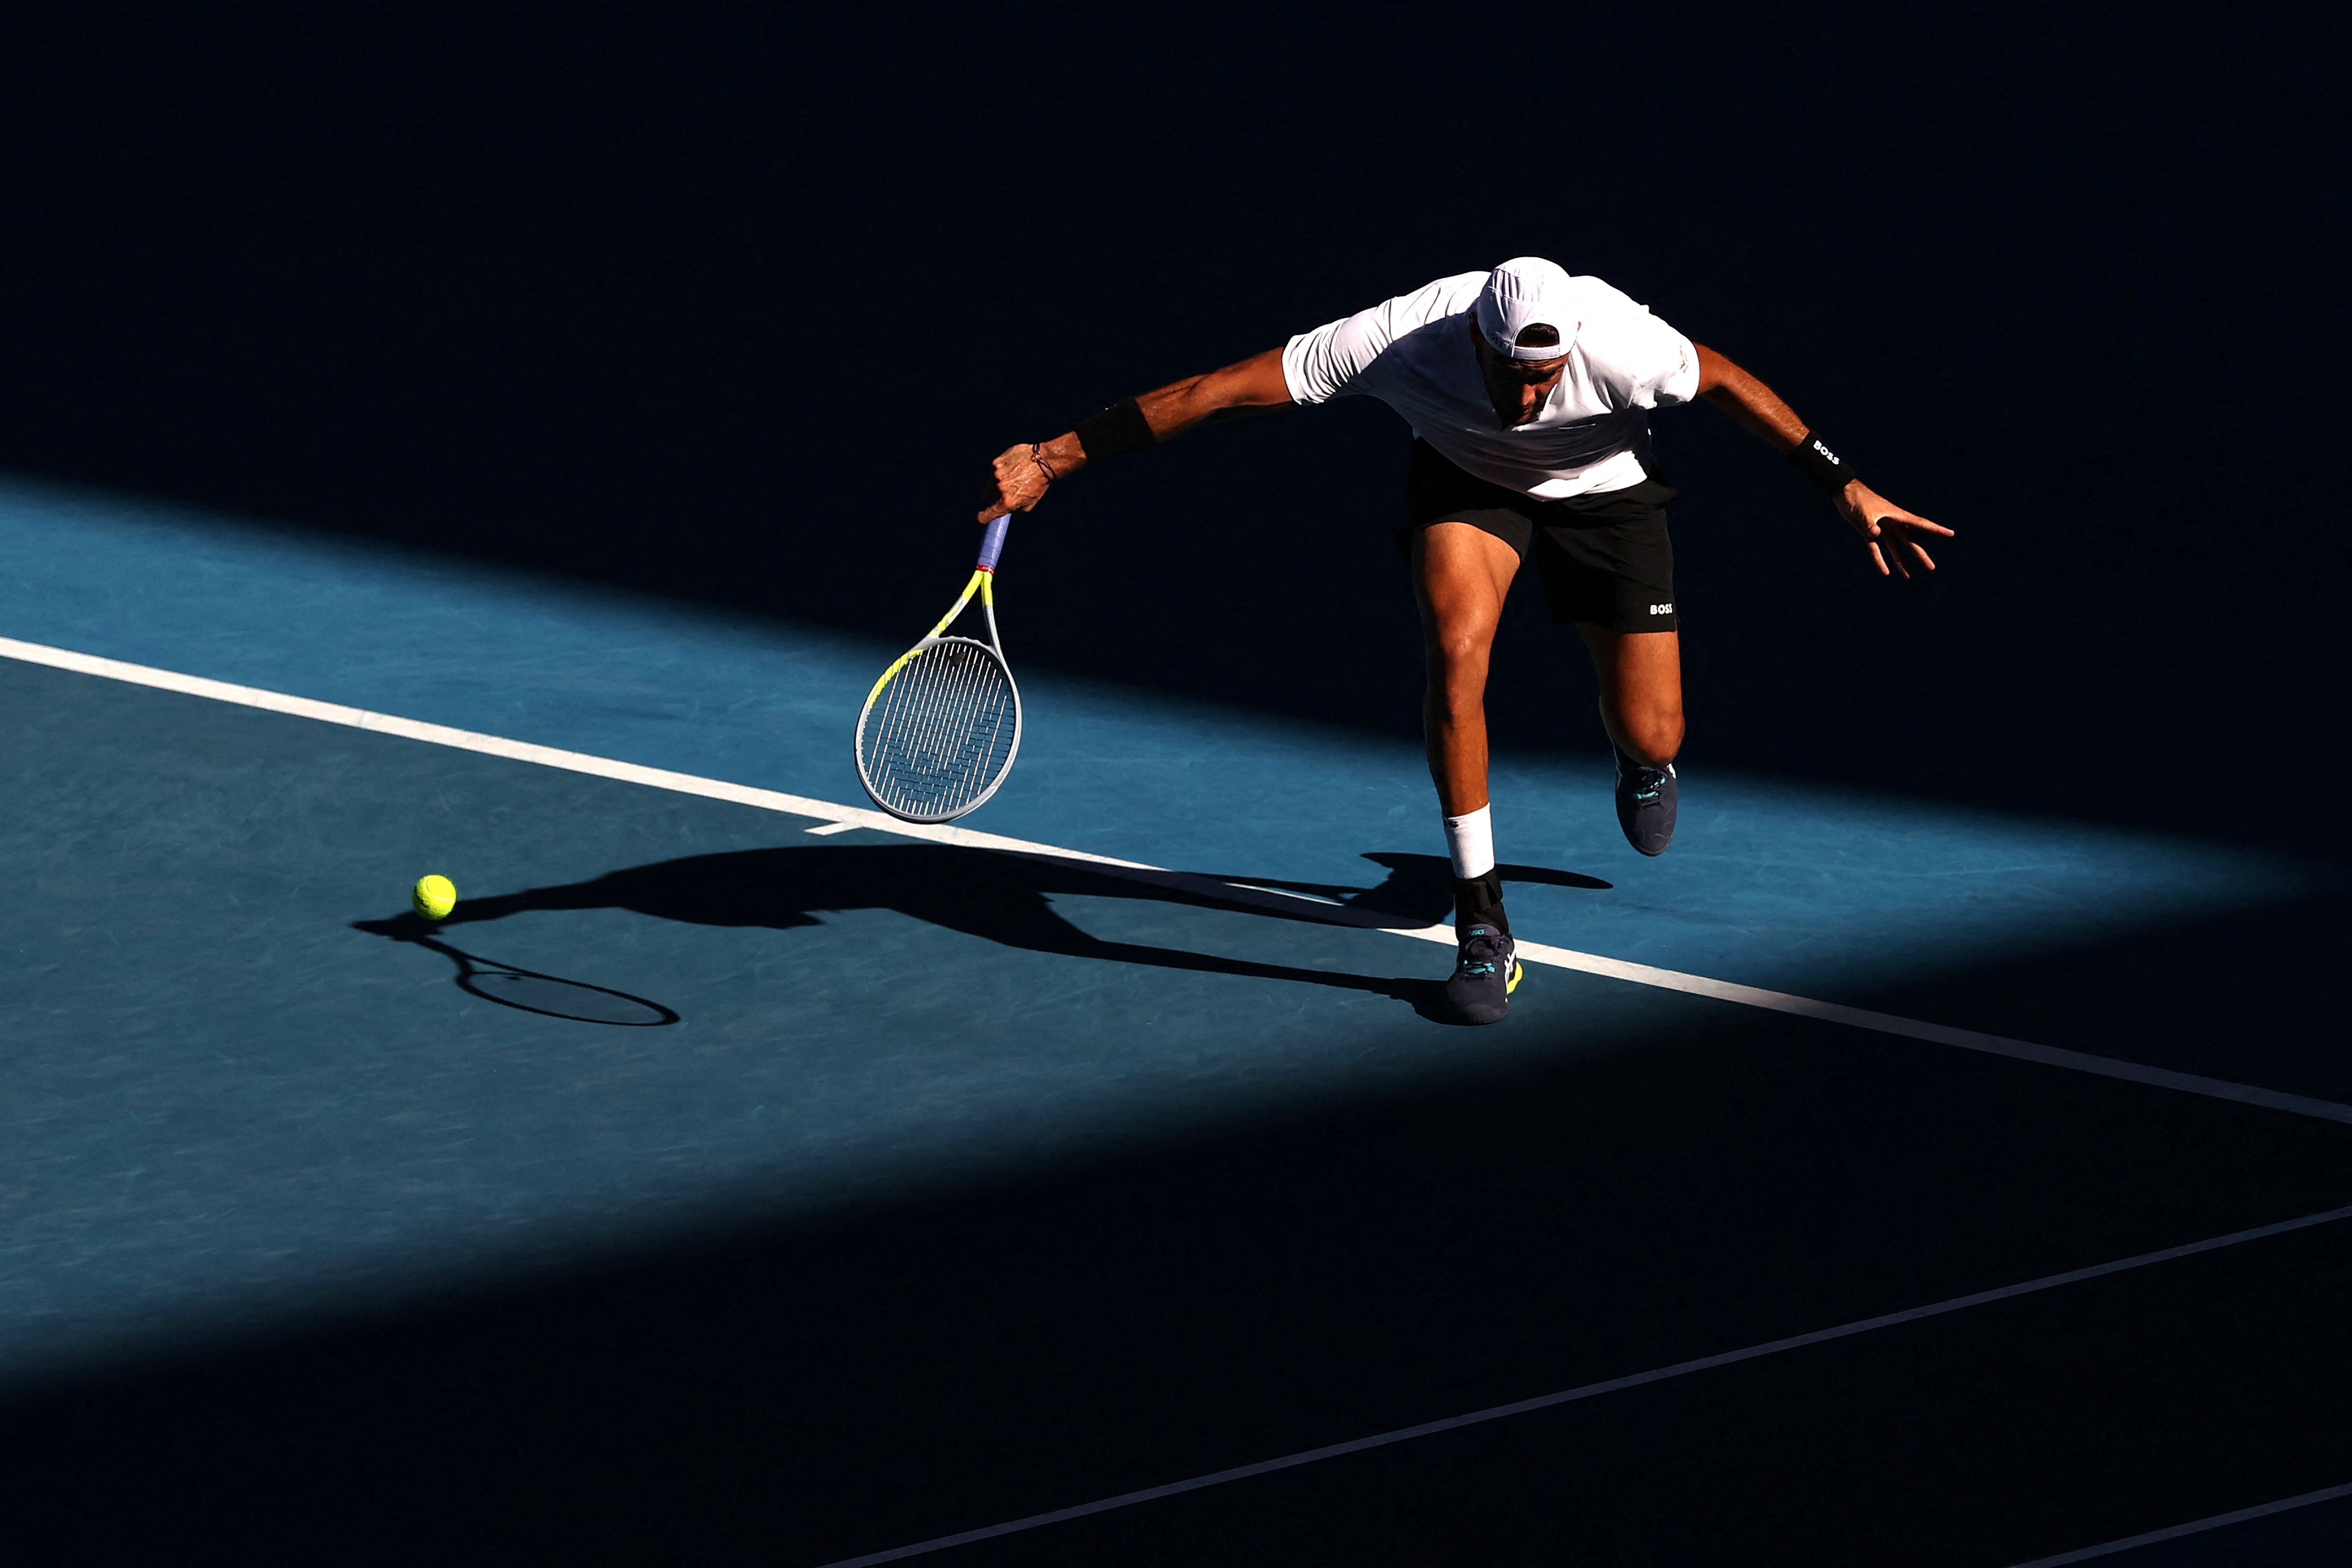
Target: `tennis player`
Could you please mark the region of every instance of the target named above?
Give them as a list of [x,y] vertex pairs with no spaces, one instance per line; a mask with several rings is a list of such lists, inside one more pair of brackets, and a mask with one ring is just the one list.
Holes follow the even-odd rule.
[[1649,411],[1703,397],[1792,460],[1854,530],[1880,574],[1934,569],[1924,541],[1952,531],[1891,503],[1866,485],[1770,388],[1720,353],[1692,342],[1614,287],[1540,258],[1520,257],[1488,271],[1454,275],[1293,338],[1285,346],[1115,404],[1053,440],[1014,446],[997,458],[982,518],[1034,508],[1052,487],[1087,466],[1147,447],[1219,415],[1360,395],[1377,397],[1407,419],[1414,437],[1405,485],[1408,548],[1427,658],[1424,732],[1454,877],[1458,960],[1446,995],[1465,1021],[1499,1021],[1520,974],[1496,868],[1483,700],[1491,644],[1513,579],[1532,555],[1553,619],[1575,624],[1599,674],[1601,717],[1616,752],[1616,812],[1627,840],[1644,856],[1663,854],[1673,837],[1678,800],[1675,760],[1684,738],[1676,601],[1664,505],[1675,493],[1654,472]]

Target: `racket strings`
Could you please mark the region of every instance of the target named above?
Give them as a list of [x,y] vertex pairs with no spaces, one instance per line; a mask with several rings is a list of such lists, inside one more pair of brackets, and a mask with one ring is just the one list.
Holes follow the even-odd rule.
[[860,735],[860,765],[869,787],[885,808],[912,818],[940,819],[958,814],[989,793],[1010,763],[1018,733],[1017,700],[1008,673],[992,649],[959,637],[935,645],[913,657],[886,686]]

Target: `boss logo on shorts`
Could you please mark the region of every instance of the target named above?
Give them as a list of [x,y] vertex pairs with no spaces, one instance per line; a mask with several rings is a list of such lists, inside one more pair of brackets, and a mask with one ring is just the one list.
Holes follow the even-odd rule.
[[1671,615],[1675,613],[1675,606],[1672,602],[1661,604],[1653,604],[1648,606],[1649,613],[1653,616],[1661,616]]

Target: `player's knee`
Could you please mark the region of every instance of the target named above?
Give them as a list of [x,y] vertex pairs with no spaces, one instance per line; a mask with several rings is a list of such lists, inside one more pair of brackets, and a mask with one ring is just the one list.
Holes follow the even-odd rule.
[[1685,728],[1683,714],[1677,710],[1641,712],[1621,716],[1622,745],[1637,761],[1650,766],[1662,767],[1675,761],[1684,741]]
[[1465,644],[1455,648],[1430,647],[1430,691],[1441,692],[1450,708],[1476,708],[1486,694],[1486,644]]
[[1449,616],[1425,631],[1425,645],[1431,657],[1454,662],[1473,661],[1483,665],[1487,658],[1498,626],[1490,616],[1475,613]]
[[1472,634],[1432,638],[1427,650],[1427,675],[1433,686],[1450,694],[1464,689],[1475,694],[1482,690],[1487,671],[1489,646],[1487,639]]

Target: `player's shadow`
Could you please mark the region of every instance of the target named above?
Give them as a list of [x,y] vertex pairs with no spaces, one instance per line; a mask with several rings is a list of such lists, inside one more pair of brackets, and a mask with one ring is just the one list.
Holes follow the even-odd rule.
[[[1389,877],[1370,890],[1243,879],[1231,888],[1218,879],[1095,870],[1079,862],[925,844],[787,847],[698,856],[617,870],[587,881],[466,900],[438,925],[414,914],[357,923],[362,930],[458,954],[441,931],[534,910],[617,909],[692,924],[786,930],[821,924],[820,912],[883,909],[1023,951],[1170,969],[1307,984],[1391,997],[1433,1021],[1452,1023],[1438,978],[1376,977],[1097,938],[1056,912],[1052,900],[1067,896],[1139,900],[1318,924],[1425,927],[1451,911],[1446,862],[1430,856],[1378,855]],[[1608,885],[1569,873],[1510,867],[1506,877],[1584,887]],[[1302,891],[1332,903],[1283,900],[1253,888]]]
[[[1454,912],[1452,866],[1444,857],[1400,852],[1371,852],[1361,857],[1387,871],[1385,880],[1367,890],[1336,885],[1244,877],[1228,879],[1249,885],[1306,893],[1329,899],[1362,914],[1380,917],[1377,923],[1402,928],[1421,928],[1442,922]],[[1612,890],[1612,883],[1580,873],[1515,864],[1501,864],[1496,868],[1505,884],[1537,884],[1591,890]]]

